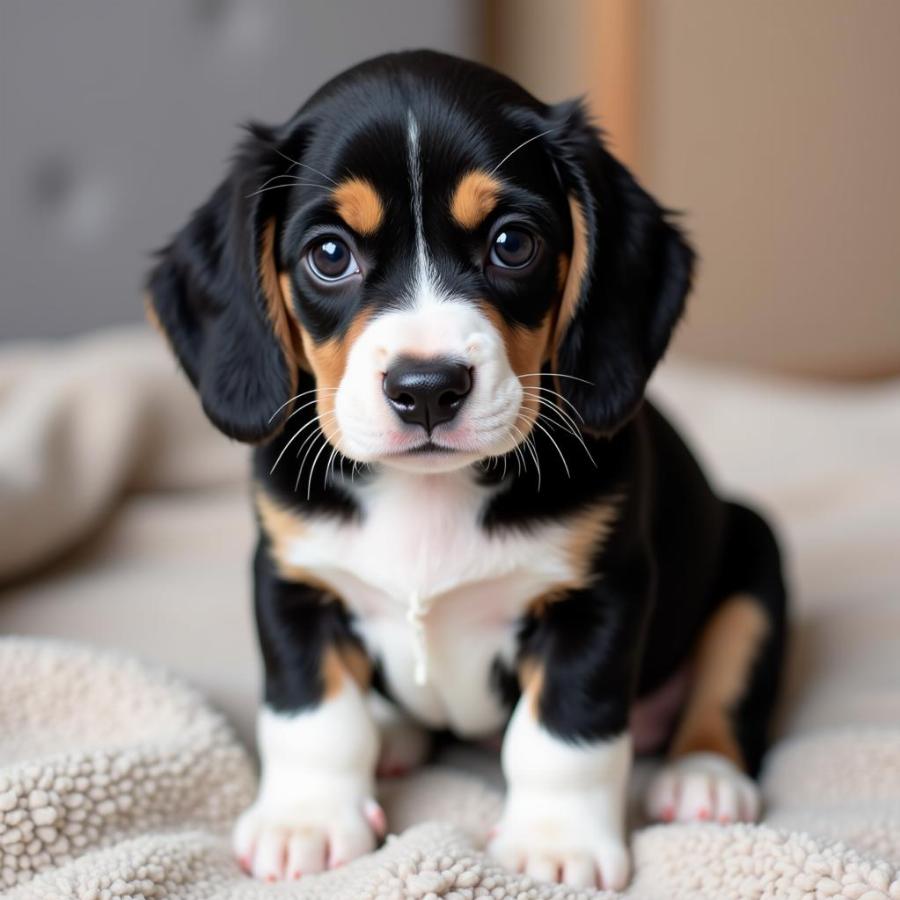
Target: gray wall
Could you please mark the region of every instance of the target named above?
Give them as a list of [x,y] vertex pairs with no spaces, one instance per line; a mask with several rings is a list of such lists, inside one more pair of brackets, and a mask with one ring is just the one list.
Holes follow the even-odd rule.
[[479,49],[477,3],[461,0],[331,0],[325,3],[272,0],[2,0],[0,7],[0,340],[24,337],[57,336],[142,317],[140,287],[150,251],[161,244],[218,182],[239,132],[236,124],[249,118],[285,120],[322,81],[358,60],[393,49],[427,46],[471,56]]

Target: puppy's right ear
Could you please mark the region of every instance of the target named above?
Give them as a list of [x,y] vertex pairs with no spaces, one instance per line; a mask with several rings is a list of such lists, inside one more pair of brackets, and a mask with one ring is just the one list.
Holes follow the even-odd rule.
[[245,442],[262,442],[277,432],[290,412],[290,400],[296,392],[298,373],[298,347],[293,320],[279,286],[277,248],[281,199],[287,191],[259,191],[267,180],[287,170],[289,164],[274,148],[277,136],[264,126],[252,125],[249,138],[241,146],[227,178],[166,247],[158,253],[158,262],[148,277],[149,314],[164,331],[179,362],[199,394],[206,414],[226,435]]
[[668,346],[673,330],[683,311],[692,280],[694,254],[680,228],[625,167],[608,152],[580,101],[570,101],[550,108],[545,120],[553,126],[547,133],[559,177],[567,193],[573,233],[571,263],[561,301],[554,368],[562,377],[558,390],[579,410],[587,427],[608,435],[622,426],[640,406],[648,379]]

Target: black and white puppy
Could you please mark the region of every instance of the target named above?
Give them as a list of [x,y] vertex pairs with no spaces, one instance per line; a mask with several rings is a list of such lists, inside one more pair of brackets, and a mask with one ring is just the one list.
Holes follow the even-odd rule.
[[693,252],[662,209],[606,150],[578,102],[549,107],[488,68],[432,52],[387,55],[353,68],[325,85],[284,126],[252,126],[227,178],[162,252],[149,280],[149,306],[214,423],[230,437],[251,443],[260,538],[255,558],[256,612],[265,670],[265,701],[259,717],[261,791],[235,829],[235,850],[252,874],[275,880],[320,871],[372,850],[385,822],[374,797],[376,767],[395,772],[424,758],[431,729],[478,740],[504,731],[502,757],[509,797],[489,848],[502,862],[543,879],[619,888],[629,879],[623,807],[634,747],[668,754],[647,798],[648,813],[659,819],[753,820],[759,804],[751,776],[760,764],[783,651],[785,596],[776,541],[755,512],[716,497],[681,439],[642,395],[683,308],[691,279]]

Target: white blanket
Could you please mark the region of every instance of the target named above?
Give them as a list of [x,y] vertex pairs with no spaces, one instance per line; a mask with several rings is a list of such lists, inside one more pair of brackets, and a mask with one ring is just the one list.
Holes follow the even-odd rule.
[[[900,383],[854,388],[778,382],[672,365],[656,380],[655,393],[692,440],[720,486],[762,502],[775,515],[788,547],[794,594],[793,644],[779,740],[767,763],[763,784],[767,810],[761,826],[638,826],[632,839],[637,870],[628,897],[900,897]],[[0,595],[0,632],[54,635],[129,649],[189,676],[248,735],[257,680],[246,571],[253,536],[242,482],[246,453],[209,428],[157,337],[138,331],[119,331],[65,344],[10,348],[0,354],[0,577],[10,585]],[[177,680],[124,657],[49,640],[6,638],[0,641],[0,880],[15,898],[122,897],[377,898],[568,897],[576,894],[500,871],[477,848],[500,803],[492,780],[447,765],[382,787],[394,837],[380,851],[339,871],[274,888],[246,880],[229,857],[228,824],[253,794],[253,765],[223,718]]]

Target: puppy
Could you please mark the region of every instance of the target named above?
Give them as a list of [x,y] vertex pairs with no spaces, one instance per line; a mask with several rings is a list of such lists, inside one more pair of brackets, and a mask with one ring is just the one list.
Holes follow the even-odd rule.
[[266,678],[258,731],[262,770],[258,799],[237,824],[233,844],[246,869],[265,879],[293,878],[339,865],[373,849],[386,823],[374,798],[376,769],[402,771],[425,757],[433,729],[477,740],[500,732],[508,797],[489,849],[501,862],[544,880],[621,889],[630,875],[624,828],[626,788],[634,749],[665,751],[667,761],[647,794],[647,813],[660,820],[753,820],[760,805],[751,777],[759,765],[778,679],[784,634],[785,593],[776,541],[758,514],[714,494],[687,448],[642,393],[684,307],[694,255],[676,225],[605,147],[577,101],[548,107],[496,71],[433,52],[381,56],[335,77],[280,127],[252,125],[225,180],[163,251],[149,278],[149,307],[216,427],[253,447],[254,497],[260,535],[254,562],[256,616]]

